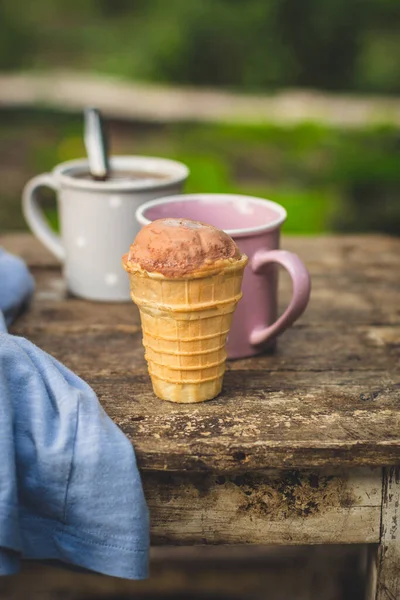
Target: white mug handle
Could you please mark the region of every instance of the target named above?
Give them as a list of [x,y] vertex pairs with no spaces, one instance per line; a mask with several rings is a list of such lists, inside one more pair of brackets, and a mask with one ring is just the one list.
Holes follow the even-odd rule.
[[51,228],[37,200],[36,193],[37,189],[44,186],[51,188],[57,192],[58,187],[51,173],[44,173],[33,178],[25,185],[22,196],[22,207],[24,216],[30,228],[36,237],[63,263],[65,259],[65,250],[62,244],[60,236],[55,233]]

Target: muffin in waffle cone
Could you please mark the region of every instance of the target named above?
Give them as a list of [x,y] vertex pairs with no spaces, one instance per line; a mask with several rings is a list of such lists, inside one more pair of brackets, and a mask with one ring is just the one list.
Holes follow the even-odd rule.
[[[180,226],[189,230],[182,231],[183,238],[204,234],[203,229],[219,240],[222,235],[225,246],[219,249],[221,258],[213,245],[215,256],[207,256],[208,245],[202,239],[198,240],[204,256],[193,259],[195,243],[190,245],[189,256],[184,256],[186,246],[179,243],[180,230],[176,224],[168,225],[175,220],[167,219],[154,222],[146,227],[163,228],[174,227],[172,244],[178,252],[178,262],[169,253],[164,265],[157,261],[157,270],[148,270],[154,267],[146,262],[137,247],[141,240],[137,237],[130,254],[123,257],[123,264],[130,277],[132,301],[139,306],[146,359],[155,394],[162,399],[182,403],[200,402],[214,398],[221,392],[226,358],[225,344],[230,327],[233,313],[241,296],[241,284],[247,257],[241,254],[231,238],[218,230],[202,224],[191,225],[191,221],[179,220]],[[229,256],[224,257],[222,250]]]

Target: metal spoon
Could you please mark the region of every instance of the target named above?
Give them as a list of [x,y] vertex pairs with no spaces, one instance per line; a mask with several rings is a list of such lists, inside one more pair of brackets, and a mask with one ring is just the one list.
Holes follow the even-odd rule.
[[97,108],[86,108],[84,111],[84,140],[89,163],[89,167],[90,173],[93,179],[103,181],[107,179],[110,171],[108,153],[108,142],[100,112]]

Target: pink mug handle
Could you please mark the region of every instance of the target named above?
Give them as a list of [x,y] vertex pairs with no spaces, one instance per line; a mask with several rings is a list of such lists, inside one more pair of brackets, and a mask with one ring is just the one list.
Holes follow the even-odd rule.
[[253,345],[263,344],[272,338],[280,334],[295,322],[305,310],[309,300],[311,288],[311,283],[310,276],[307,269],[298,256],[290,252],[283,250],[260,250],[254,256],[251,263],[251,267],[255,274],[260,273],[266,264],[277,263],[286,268],[292,280],[293,288],[293,292],[291,302],[283,314],[271,325],[265,328],[257,328],[251,333],[250,342]]

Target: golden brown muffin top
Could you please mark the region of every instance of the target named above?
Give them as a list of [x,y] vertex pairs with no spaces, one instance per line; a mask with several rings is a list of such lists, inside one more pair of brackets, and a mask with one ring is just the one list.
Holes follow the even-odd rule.
[[186,219],[165,218],[156,220],[141,229],[130,248],[129,254],[124,261],[126,270],[130,271],[138,267],[150,273],[158,273],[170,278],[178,278],[186,276],[195,271],[208,270],[221,261],[229,260],[233,261],[241,259],[241,253],[232,238],[224,232],[210,225],[203,223]]

